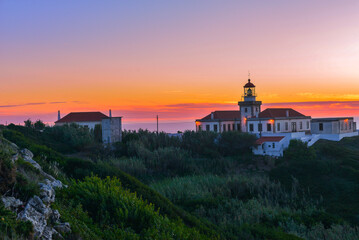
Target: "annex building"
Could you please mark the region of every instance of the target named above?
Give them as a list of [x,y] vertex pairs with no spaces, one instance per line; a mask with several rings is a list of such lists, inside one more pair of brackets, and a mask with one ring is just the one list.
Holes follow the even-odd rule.
[[72,112],[61,118],[59,110],[58,113],[58,119],[55,123],[55,126],[60,126],[74,124],[87,128],[94,130],[96,126],[101,126],[102,134],[102,142],[105,144],[110,144],[121,141],[122,137],[122,117],[112,117],[111,109],[108,116],[100,112]]
[[311,116],[307,116],[291,108],[268,108],[261,111],[262,102],[257,100],[257,96],[255,90],[255,86],[249,78],[248,81],[243,87],[243,92],[242,101],[238,101],[239,110],[225,111],[214,111],[203,118],[195,120],[196,126],[196,131],[212,131],[221,133],[228,131],[239,131],[254,134],[258,137],[253,152],[260,155],[282,156],[284,150],[288,147],[291,140],[296,139],[307,142],[309,147],[320,139],[325,139],[338,141],[345,137],[357,136],[356,124],[353,120],[353,117],[331,118],[318,118],[312,119]]

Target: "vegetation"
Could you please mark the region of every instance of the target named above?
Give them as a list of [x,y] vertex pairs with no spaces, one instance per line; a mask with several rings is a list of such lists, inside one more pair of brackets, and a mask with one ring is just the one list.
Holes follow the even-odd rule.
[[[65,189],[58,193],[56,205],[62,216],[62,220],[70,222],[73,230],[71,238],[96,239],[294,239],[359,239],[359,201],[359,138],[344,139],[340,142],[320,141],[310,148],[299,141],[292,141],[283,158],[272,158],[255,156],[250,152],[256,138],[251,135],[235,132],[227,132],[220,135],[212,132],[184,132],[181,137],[171,137],[164,133],[158,134],[141,130],[137,132],[123,132],[123,141],[112,148],[104,148],[100,142],[99,129],[93,132],[75,125],[48,128],[40,130],[12,125],[2,129],[4,137],[20,146],[30,149],[35,155],[35,159],[47,171],[68,184],[69,188]],[[36,176],[36,171],[19,160],[15,168],[27,170],[16,176],[15,181],[25,181]],[[25,191],[32,195],[37,190],[29,185]]]

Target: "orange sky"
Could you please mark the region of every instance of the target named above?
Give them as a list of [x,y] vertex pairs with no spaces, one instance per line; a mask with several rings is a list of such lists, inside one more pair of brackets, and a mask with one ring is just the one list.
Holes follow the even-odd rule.
[[195,1],[156,1],[151,4],[145,1],[127,1],[100,3],[96,1],[62,1],[58,3],[38,0],[31,3],[24,1],[0,1],[0,78],[1,84],[0,107],[0,122],[21,122],[28,117],[53,122],[59,109],[63,114],[73,111],[89,111],[100,110],[106,112],[111,108],[115,114],[122,115],[127,122],[153,121],[155,115],[160,114],[165,121],[192,121],[215,109],[238,109],[236,102],[240,99],[249,69],[260,100],[264,103],[297,102],[312,102],[306,105],[296,104],[289,105],[314,116],[350,115],[359,117],[359,66],[359,2],[347,0],[341,1],[283,1],[277,0],[266,3],[262,1]]

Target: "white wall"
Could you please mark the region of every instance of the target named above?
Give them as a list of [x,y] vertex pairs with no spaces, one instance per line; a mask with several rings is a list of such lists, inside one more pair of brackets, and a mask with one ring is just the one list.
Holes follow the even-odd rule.
[[[285,142],[283,138],[282,140],[278,142],[265,142],[263,144],[253,148],[253,153],[256,155],[264,155],[275,156],[280,157],[278,156],[283,156],[283,150],[289,146],[285,146]],[[273,149],[273,143],[275,145]]]
[[[277,120],[279,119],[267,120],[258,120],[250,119],[248,120],[247,121],[247,126],[248,132],[253,133],[259,133],[258,124],[262,123],[262,133],[288,133],[292,132],[292,123],[296,123],[296,131],[299,132],[309,132],[311,128],[310,119],[283,119]],[[267,124],[271,124],[271,131],[267,131]],[[250,124],[253,124],[253,131],[250,131]],[[280,125],[280,129],[278,131],[278,124]],[[286,122],[288,126],[287,130],[286,128]],[[301,124],[302,122],[302,128],[300,128]]]
[[207,129],[206,126],[209,126],[209,131],[214,131],[214,125],[217,125],[217,132],[223,132],[224,127],[222,126],[225,125],[227,126],[225,128],[227,132],[228,130],[228,124],[230,127],[230,131],[233,131],[233,123],[234,125],[234,131],[238,131],[238,123],[240,126],[240,122],[239,120],[237,121],[233,121],[209,122],[201,122],[197,121],[196,124],[196,130],[199,131],[199,126],[201,126],[201,130],[204,131],[208,130]]

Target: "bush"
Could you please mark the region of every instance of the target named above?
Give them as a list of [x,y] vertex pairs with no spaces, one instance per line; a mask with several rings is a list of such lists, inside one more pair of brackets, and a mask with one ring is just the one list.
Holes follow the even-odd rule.
[[120,232],[127,231],[137,235],[141,238],[151,237],[149,239],[208,239],[208,237],[202,235],[194,229],[186,227],[181,221],[171,221],[167,218],[160,215],[153,205],[148,203],[127,190],[123,189],[119,179],[106,177],[108,178],[102,180],[97,177],[87,177],[82,181],[73,182],[69,188],[64,191],[64,195],[66,199],[71,199],[77,204],[81,204],[95,222],[101,224],[101,226],[114,226],[114,229]]

